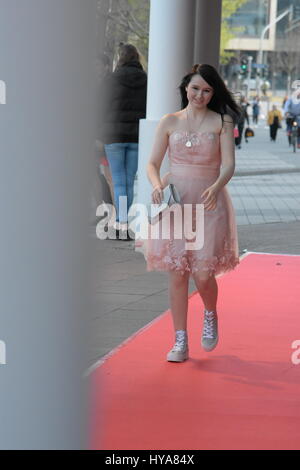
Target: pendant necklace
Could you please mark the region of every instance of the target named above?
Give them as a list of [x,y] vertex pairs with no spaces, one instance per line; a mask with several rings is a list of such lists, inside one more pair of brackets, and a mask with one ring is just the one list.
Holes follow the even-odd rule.
[[[188,115],[188,111],[186,107],[187,120],[188,132],[188,137],[189,137],[185,144],[185,146],[189,148],[192,147],[191,133],[190,130]],[[202,119],[200,123],[199,128],[200,128],[203,122],[206,115],[207,110],[206,110]]]

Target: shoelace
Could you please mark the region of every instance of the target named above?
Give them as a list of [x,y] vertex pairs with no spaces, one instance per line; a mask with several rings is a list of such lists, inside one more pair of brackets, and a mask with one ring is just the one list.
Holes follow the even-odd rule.
[[187,345],[187,337],[186,333],[179,331],[181,332],[176,332],[176,336],[175,343],[173,349],[173,351],[181,351],[186,349]]
[[214,329],[216,325],[216,317],[215,313],[208,313],[210,314],[205,314],[204,323],[203,337],[210,339],[213,339],[214,337]]

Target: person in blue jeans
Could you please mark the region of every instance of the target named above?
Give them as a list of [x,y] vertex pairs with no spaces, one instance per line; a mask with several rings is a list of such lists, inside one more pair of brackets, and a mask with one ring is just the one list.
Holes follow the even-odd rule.
[[114,194],[116,206],[116,216],[117,228],[125,231],[127,230],[128,214],[129,209],[132,204],[134,195],[134,182],[138,167],[138,143],[113,143],[105,145],[105,150],[111,171],[114,189]]
[[105,152],[111,170],[115,202],[117,238],[125,240],[131,239],[127,229],[128,211],[133,201],[134,191],[134,182],[138,166],[139,120],[145,118],[146,112],[147,76],[140,62],[140,56],[135,46],[128,44],[121,44],[119,48],[119,59],[115,70],[107,76],[105,81],[102,85],[101,114],[101,139],[104,144]]

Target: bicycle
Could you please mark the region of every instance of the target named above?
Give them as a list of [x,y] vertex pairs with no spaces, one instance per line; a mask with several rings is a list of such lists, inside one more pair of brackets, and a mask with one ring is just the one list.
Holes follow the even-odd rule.
[[292,123],[291,132],[291,144],[293,148],[293,152],[296,152],[297,145],[298,139],[298,129],[299,131],[298,123],[296,119],[294,119]]
[[293,115],[289,114],[287,117],[287,132],[289,143],[292,147],[293,148],[293,152],[296,152],[297,146],[298,148],[300,147],[298,144],[298,140],[300,137],[300,127],[298,123],[300,119],[300,115]]

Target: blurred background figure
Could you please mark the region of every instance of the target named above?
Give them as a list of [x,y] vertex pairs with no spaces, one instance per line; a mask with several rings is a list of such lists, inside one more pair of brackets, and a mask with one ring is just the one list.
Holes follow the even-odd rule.
[[128,211],[133,201],[134,191],[134,182],[138,166],[138,152],[139,120],[145,118],[146,110],[147,76],[141,64],[139,52],[134,45],[121,43],[119,47],[119,58],[114,72],[104,81],[102,93],[103,98],[102,105],[102,120],[101,139],[104,144],[105,153],[108,161],[112,176],[113,188],[116,211],[116,221],[117,239],[121,232],[121,239],[130,239],[127,229]]
[[253,101],[252,104],[252,115],[253,125],[254,123],[257,127],[259,114],[260,112],[259,98],[260,97],[256,96]]
[[287,133],[288,137],[289,145],[291,145],[291,139],[292,125],[293,121],[296,121],[298,126],[297,135],[297,144],[299,149],[300,147],[300,100],[299,102],[300,96],[300,90],[299,88],[299,93],[294,96],[294,99],[290,98],[286,101],[284,108],[284,115],[286,119],[287,129]]
[[[97,147],[99,158],[98,165],[99,177],[101,185],[100,190],[100,199],[99,203],[104,202],[113,203],[114,199],[113,185],[112,181],[112,177],[103,142],[97,140]],[[110,59],[107,54],[103,53],[100,56],[99,66],[100,65],[99,71],[100,83],[100,93],[104,93],[108,86],[110,80],[111,74],[111,63]],[[101,110],[104,99],[104,95],[100,95],[100,116],[101,114],[100,126],[104,117],[103,112],[101,113]]]
[[286,95],[283,100],[282,103],[282,108],[284,109],[286,101],[288,100],[288,96]]
[[242,141],[244,127],[245,125],[245,120],[249,126],[249,118],[247,110],[247,108],[249,104],[247,100],[243,95],[241,98],[240,104],[241,112],[237,125],[238,131],[238,135],[235,139],[235,144],[240,150]]
[[279,127],[280,129],[281,125],[282,117],[281,111],[277,109],[276,105],[272,105],[272,110],[268,112],[267,122],[269,126],[270,130],[270,140],[275,142],[276,140],[277,132]]
[[96,159],[95,164],[94,176],[91,187],[91,204],[90,225],[96,225],[100,218],[96,215],[98,206],[102,204],[102,203],[113,204],[114,199],[112,179],[111,173],[105,151],[103,142],[101,140],[101,130],[103,118],[103,104],[104,98],[103,94],[108,86],[111,73],[111,61],[108,55],[102,52],[98,57],[97,66],[98,90],[97,106],[98,112],[98,138],[96,141],[96,150],[95,155]]

